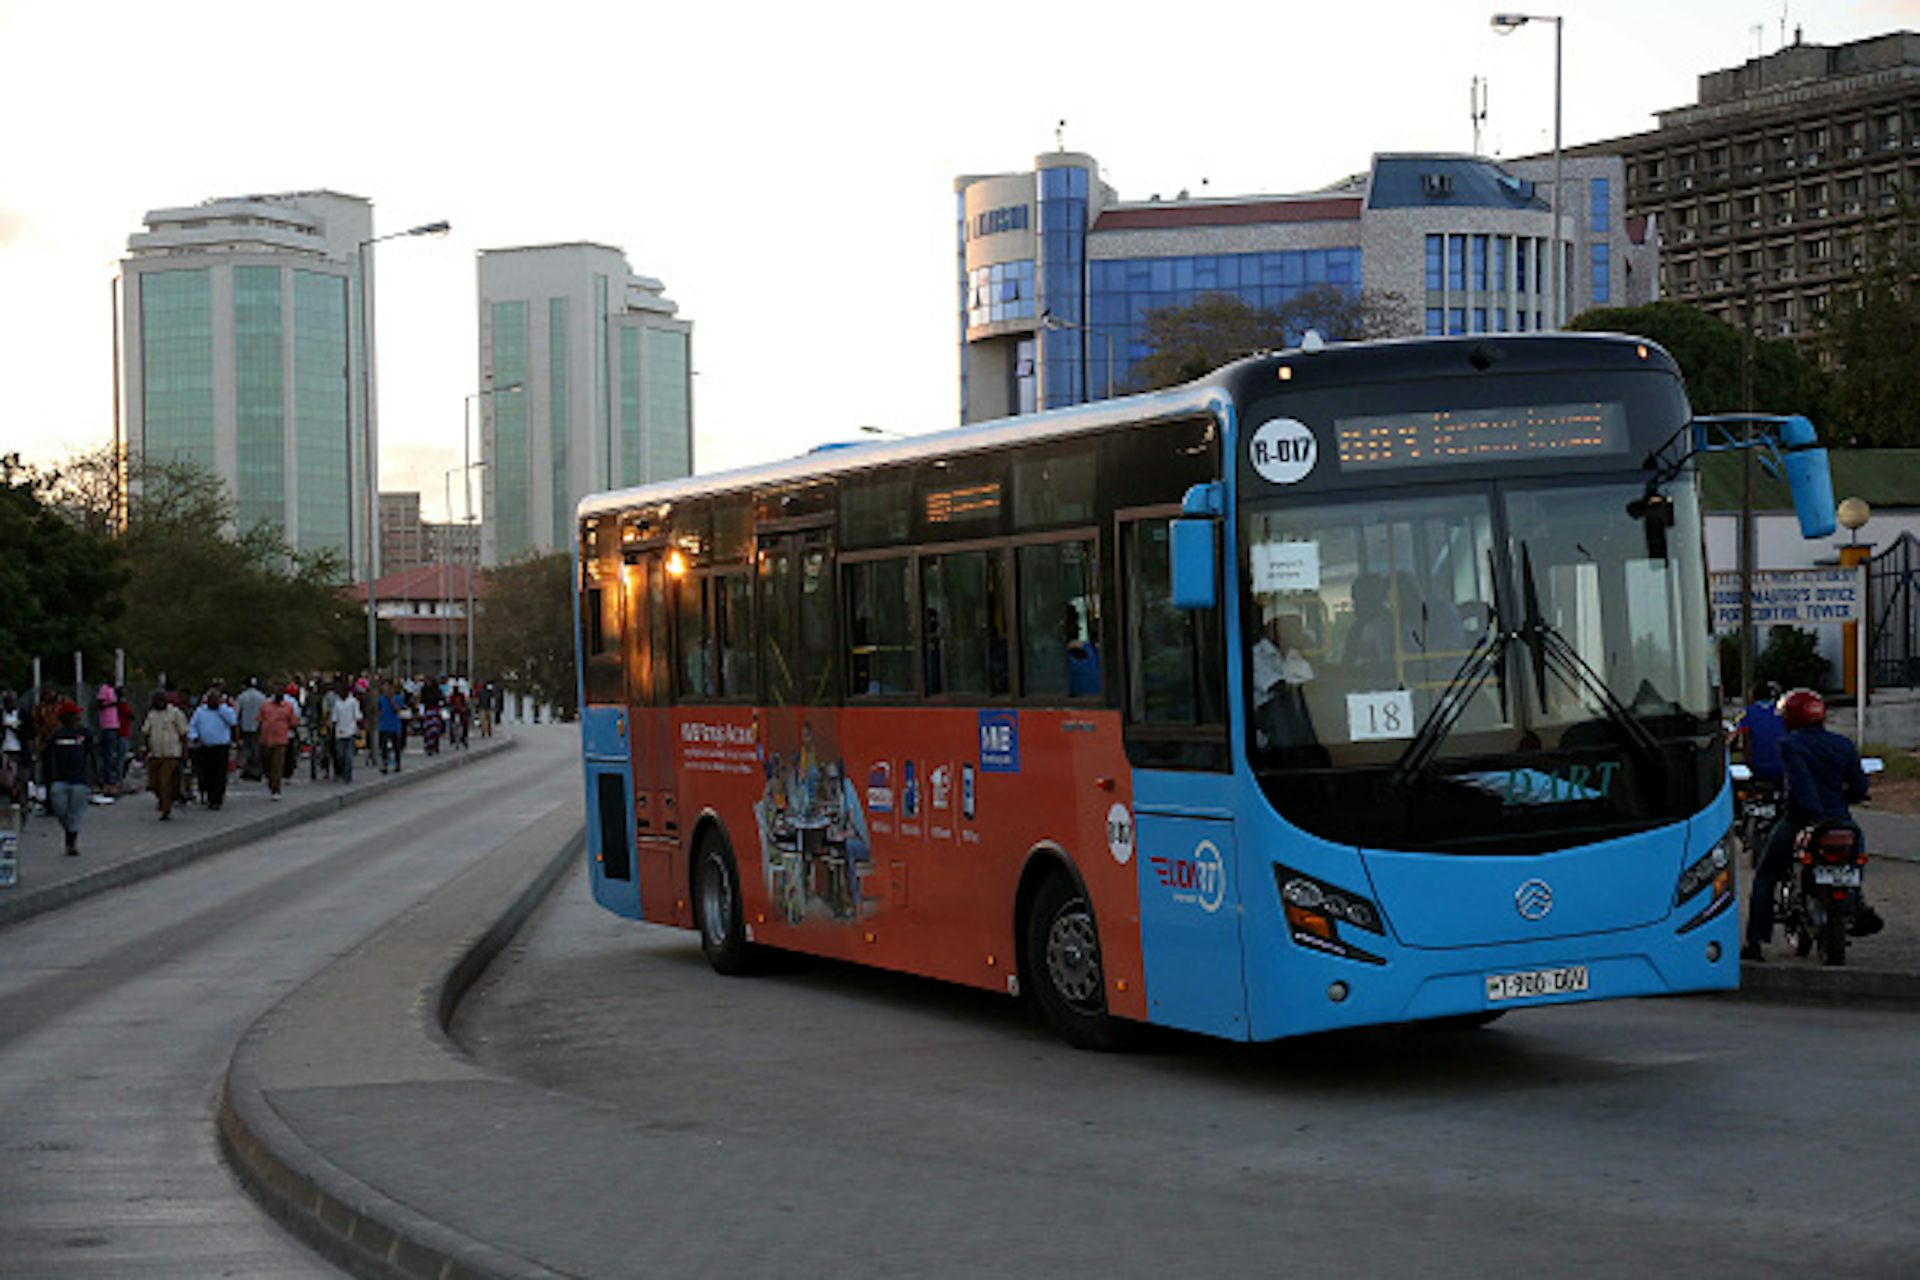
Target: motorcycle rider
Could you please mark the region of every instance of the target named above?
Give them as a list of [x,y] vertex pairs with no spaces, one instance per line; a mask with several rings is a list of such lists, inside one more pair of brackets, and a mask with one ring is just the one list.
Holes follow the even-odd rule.
[[[1779,747],[1785,790],[1782,811],[1755,869],[1742,960],[1764,961],[1762,946],[1772,938],[1774,885],[1790,871],[1794,843],[1800,830],[1819,823],[1850,827],[1865,847],[1859,828],[1851,819],[1849,804],[1867,799],[1869,784],[1855,747],[1848,739],[1825,728],[1826,704],[1818,693],[1799,687],[1780,698],[1779,714],[1786,731]],[[1876,932],[1879,918],[1862,901],[1856,932]]]
[[1743,742],[1748,766],[1755,781],[1779,786],[1784,776],[1779,747],[1787,731],[1776,707],[1783,694],[1780,686],[1771,680],[1760,684],[1757,700],[1743,710],[1736,730]]

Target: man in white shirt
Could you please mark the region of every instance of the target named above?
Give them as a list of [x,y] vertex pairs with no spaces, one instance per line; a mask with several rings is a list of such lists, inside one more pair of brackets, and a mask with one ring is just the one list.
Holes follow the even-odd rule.
[[337,778],[344,783],[351,783],[357,736],[360,730],[362,715],[359,700],[342,692],[333,703],[331,710],[331,722],[333,730],[334,771]]

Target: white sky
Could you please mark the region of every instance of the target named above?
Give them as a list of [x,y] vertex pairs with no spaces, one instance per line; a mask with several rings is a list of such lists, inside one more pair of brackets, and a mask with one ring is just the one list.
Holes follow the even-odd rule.
[[[485,247],[586,239],[622,246],[636,271],[660,278],[694,326],[696,454],[702,471],[764,461],[875,424],[906,432],[951,425],[957,413],[954,175],[1028,169],[1064,117],[1066,146],[1094,154],[1124,199],[1188,189],[1223,195],[1308,190],[1365,168],[1374,151],[1470,149],[1469,78],[1492,82],[1483,150],[1513,156],[1551,147],[1552,33],[1546,24],[1496,37],[1487,17],[1512,0],[1206,0],[924,3],[494,3],[142,3],[0,0],[0,447],[45,462],[112,438],[110,279],[145,211],[241,193],[326,188],[370,197],[381,233],[445,217],[453,235],[381,246],[378,307],[382,489],[420,489],[429,519],[441,515],[444,469],[459,462],[462,397],[475,386],[474,252]],[[1780,44],[1780,0],[1564,0],[1566,145],[1652,128],[1652,111],[1693,102],[1697,76]],[[1826,45],[1920,25],[1920,0],[1803,0],[1784,9],[1787,31]]]

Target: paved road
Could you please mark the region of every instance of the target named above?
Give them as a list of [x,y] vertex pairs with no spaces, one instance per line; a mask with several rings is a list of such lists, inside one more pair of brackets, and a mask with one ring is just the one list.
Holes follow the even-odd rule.
[[238,1037],[276,1000],[557,804],[577,795],[576,736],[568,729],[527,728],[518,749],[251,845],[0,931],[0,1276],[305,1276],[334,1274],[269,1220],[238,1187],[216,1153],[213,1114],[220,1081]]
[[1920,1201],[1911,1153],[1920,1147],[1920,1090],[1911,1067],[1920,1025],[1913,1014],[1798,1008],[1699,998],[1516,1012],[1485,1032],[1375,1032],[1250,1048],[1172,1036],[1131,1057],[1066,1050],[1000,998],[815,962],[744,981],[711,974],[692,935],[616,920],[594,907],[573,876],[461,1007],[454,1034],[486,1066],[587,1101],[599,1124],[556,1139],[543,1122],[522,1124],[526,1199],[569,1221],[494,1225],[547,1266],[572,1274],[1100,1275],[1259,1274],[1323,1267],[1354,1273],[1766,1274],[1805,1268],[1829,1274],[1909,1276],[1920,1253]]

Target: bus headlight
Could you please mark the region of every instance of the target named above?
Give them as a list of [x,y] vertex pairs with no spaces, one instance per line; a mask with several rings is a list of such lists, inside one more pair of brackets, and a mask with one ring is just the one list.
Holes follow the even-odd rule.
[[1695,898],[1710,887],[1713,893],[1703,908],[1677,930],[1678,934],[1685,934],[1723,913],[1734,903],[1734,871],[1730,848],[1731,833],[1719,841],[1702,857],[1682,871],[1676,886],[1674,904],[1679,906]]
[[1364,897],[1276,864],[1274,872],[1290,934],[1296,944],[1344,958],[1384,965],[1384,959],[1342,940],[1338,926],[1343,923],[1367,932],[1384,935],[1384,928],[1376,905]]
[[1682,904],[1718,880],[1724,880],[1730,888],[1732,861],[1724,838],[1712,847],[1709,852],[1682,872],[1676,887],[1675,906]]

